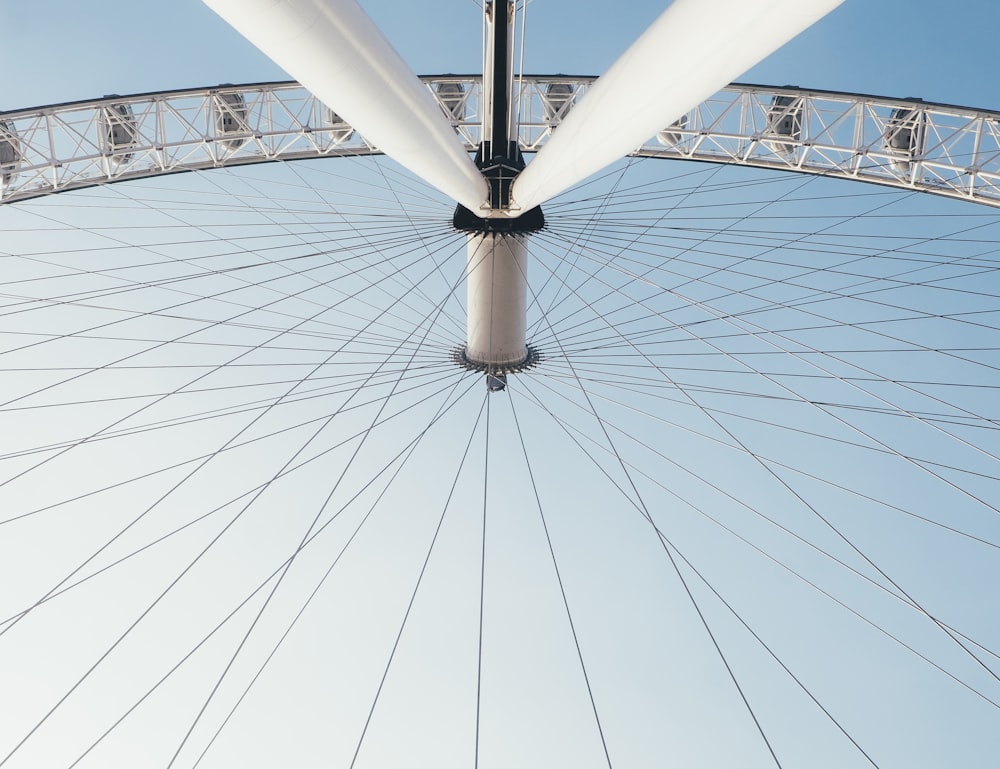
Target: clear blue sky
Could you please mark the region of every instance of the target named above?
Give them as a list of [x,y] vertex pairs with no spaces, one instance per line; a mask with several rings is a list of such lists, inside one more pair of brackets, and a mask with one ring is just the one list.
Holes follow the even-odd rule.
[[[284,78],[283,73],[234,34],[208,9],[194,0],[177,0],[166,5],[142,0],[123,6],[111,0],[77,3],[64,0],[37,0],[28,4],[6,0],[0,6],[9,70],[0,99],[4,109],[117,93]],[[994,108],[1000,103],[1000,85],[991,74],[996,63],[994,34],[1000,10],[991,0],[967,0],[943,5],[925,0],[848,1],[829,18],[746,75],[746,80],[899,96]],[[545,73],[599,74],[665,5],[647,0],[614,4],[582,0],[571,5],[537,0],[529,8],[529,50],[526,69]],[[411,4],[375,0],[364,5],[418,74],[476,70],[480,57],[478,36],[464,32],[478,27],[479,14],[474,0],[433,0]]]
[[[544,397],[580,434],[561,435],[541,411],[518,411],[530,449],[562,482],[542,487],[591,680],[583,681],[528,477],[519,463],[520,436],[503,396],[491,399],[492,484],[484,491],[481,439],[458,481],[459,511],[450,515],[418,603],[359,757],[358,769],[470,769],[478,608],[480,500],[489,497],[491,538],[481,767],[752,769],[775,766],[684,593],[638,514],[633,499],[656,499],[656,519],[690,548],[734,605],[743,606],[775,650],[874,758],[868,762],[681,564],[786,769],[1000,768],[1000,646],[997,488],[998,227],[991,211],[922,200],[886,204],[888,221],[863,215],[880,207],[882,191],[847,185],[798,189],[799,176],[780,182],[788,206],[763,204],[782,224],[725,219],[715,206],[751,210],[773,188],[703,167],[668,171],[655,190],[688,190],[693,209],[677,227],[689,236],[716,225],[746,238],[803,228],[820,244],[827,214],[860,221],[826,234],[844,250],[899,252],[900,261],[860,260],[834,277],[846,285],[912,270],[954,293],[928,296],[930,312],[982,311],[981,326],[920,325],[927,357],[892,370],[903,380],[937,377],[931,395],[950,399],[948,385],[975,379],[975,426],[950,413],[948,440],[925,424],[888,427],[897,463],[827,415],[782,401],[771,380],[725,378],[721,394],[708,368],[731,363],[692,348],[682,376],[760,456],[782,457],[797,473],[775,470],[809,501],[800,506],[716,424],[654,399],[637,380],[619,391],[595,387],[625,443],[630,429],[650,442],[631,453],[632,477],[597,450],[610,481],[577,456],[576,440],[602,445],[600,429],[578,417],[582,398]],[[432,529],[482,401],[481,393],[448,417],[445,440],[420,456],[380,507],[391,512],[346,557],[344,580],[326,586],[321,609],[308,613],[201,767],[348,767]],[[283,73],[196,0],[0,0],[5,65],[0,110],[155,90],[287,79]],[[16,271],[74,270],[59,291],[96,287],[120,252],[107,248],[110,236],[207,258],[202,233],[228,244],[283,217],[317,215],[310,181],[331,211],[354,204],[353,171],[303,164],[303,170],[285,168],[95,191],[0,211],[0,264]],[[740,79],[1000,109],[996,46],[1000,6],[995,0],[848,0],[837,11]],[[350,451],[338,448],[259,507],[254,529],[225,539],[212,571],[173,592],[155,623],[141,626],[2,769],[65,768],[191,646],[300,533]],[[94,662],[214,531],[214,519],[81,589],[0,636],[0,760]],[[79,766],[112,769],[165,768],[253,614],[245,610]],[[528,73],[599,74],[666,5],[650,1],[536,0],[528,6]],[[363,0],[364,6],[418,74],[476,73],[480,62],[480,10],[475,0]],[[0,524],[0,621],[49,588],[105,537],[85,518],[64,511],[16,526]],[[141,437],[112,454],[94,453],[41,472],[35,485],[0,482],[0,510],[41,507],[81,489],[221,445],[228,434],[209,426],[164,439]],[[112,417],[104,406],[55,408],[50,402],[37,412],[0,412],[4,480],[28,465],[6,452],[98,428]],[[302,429],[268,443],[268,451],[222,458],[215,476],[186,484],[169,511],[181,519],[211,508],[244,478],[276,470],[275,462],[306,440]],[[275,312],[227,337],[210,329],[165,372],[148,364],[123,385],[98,371],[64,397],[99,401],[107,386],[146,390],[180,385],[186,366],[214,360],[212,343],[242,342],[285,320]],[[190,767],[299,604],[277,601],[175,766]],[[985,646],[986,670],[899,599],[870,563],[803,513],[806,507],[838,516],[858,545],[961,630]],[[117,337],[48,347],[4,360],[3,388],[27,387],[29,369],[92,366],[136,341]],[[104,312],[142,312],[139,306],[48,311],[43,328],[0,314],[0,335],[9,347],[22,335],[80,329]],[[909,339],[893,308],[926,298],[918,284],[909,295],[879,284],[876,299],[858,301],[858,313]],[[93,513],[111,531],[164,489],[153,484],[110,494]],[[986,546],[907,520],[875,517],[866,493],[988,540]],[[875,617],[914,649],[905,650],[794,579],[783,568],[802,570],[862,615]],[[749,326],[732,348],[803,382],[815,373],[799,360],[771,357]],[[338,538],[292,573],[286,591],[299,599],[319,578],[350,530],[346,522]],[[843,569],[755,519],[740,517],[741,505],[783,521],[851,566]],[[786,560],[776,567],[689,511],[698,505]],[[746,266],[739,279],[764,280],[778,303],[799,276],[777,272],[777,259]],[[893,389],[887,373],[872,387],[902,410],[934,411],[930,395]],[[823,329],[796,339],[829,351],[868,342],[848,331]],[[133,338],[184,333],[188,317],[129,325]],[[315,341],[295,336],[295,349],[275,352],[265,374],[276,377]],[[852,400],[836,373],[814,384],[813,400]],[[867,400],[844,419],[877,433],[884,415]],[[932,353],[979,345],[981,366]],[[134,547],[170,525],[165,514],[120,547]],[[904,462],[910,451],[935,460],[933,477]],[[41,214],[53,230],[35,252],[31,232]],[[363,424],[365,413],[347,418],[321,448]],[[968,274],[949,273],[949,258],[978,260]],[[736,389],[765,393],[745,414]],[[922,236],[922,213],[949,237]],[[726,275],[689,291],[713,297]],[[596,709],[609,742],[609,762],[593,723]],[[253,374],[232,367],[219,391]],[[833,357],[823,364],[855,376],[859,369]],[[196,402],[206,410],[227,403],[212,392]],[[716,323],[704,335],[728,341],[731,329]],[[277,202],[261,215],[247,206],[272,195]],[[784,434],[748,420],[792,423]],[[314,417],[322,406],[306,402],[294,414]],[[981,472],[975,479],[948,466],[965,463]],[[653,449],[667,452],[684,470],[660,462]],[[176,236],[174,217],[194,224]],[[464,244],[443,236],[462,260]],[[714,183],[733,188],[700,197]],[[566,243],[537,241],[554,252]]]

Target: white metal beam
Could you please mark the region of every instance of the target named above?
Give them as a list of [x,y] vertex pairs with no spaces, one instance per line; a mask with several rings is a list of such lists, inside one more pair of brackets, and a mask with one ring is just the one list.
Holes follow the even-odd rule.
[[516,208],[510,215],[530,210],[629,153],[840,4],[844,0],[676,0],[610,68],[571,111],[542,150],[514,182],[512,194]]
[[203,0],[206,4],[386,154],[470,210],[479,211],[488,197],[488,186],[456,136],[436,101],[355,0]]
[[[189,171],[281,161],[363,155],[378,152],[298,83],[281,82],[194,89],[112,97],[0,113],[0,205],[99,185]],[[1000,112],[904,99],[771,86],[734,84],[719,91],[686,113],[677,125],[666,126],[631,155],[733,164],[857,180],[1000,207]],[[519,144],[525,154],[538,151],[593,82],[593,78],[543,74],[517,81],[521,114]],[[477,75],[425,78],[424,83],[452,115],[451,122],[465,149],[473,153],[481,140],[481,92]],[[109,141],[106,120],[109,110],[121,115],[125,104],[130,111],[127,142]],[[230,127],[222,120],[224,104],[230,117],[238,117]]]

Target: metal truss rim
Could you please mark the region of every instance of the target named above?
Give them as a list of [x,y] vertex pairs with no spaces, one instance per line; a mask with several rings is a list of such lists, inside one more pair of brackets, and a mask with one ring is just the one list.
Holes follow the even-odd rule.
[[[380,154],[372,145],[295,82],[279,81],[104,97],[0,113],[0,204],[116,182],[221,167],[314,158]],[[1000,207],[1000,112],[907,99],[785,86],[732,84],[664,129],[633,154],[642,157],[683,159],[815,174],[924,192]],[[525,76],[520,82],[521,149],[535,153],[596,78],[561,74]],[[444,73],[423,78],[470,152],[479,142],[479,76]]]

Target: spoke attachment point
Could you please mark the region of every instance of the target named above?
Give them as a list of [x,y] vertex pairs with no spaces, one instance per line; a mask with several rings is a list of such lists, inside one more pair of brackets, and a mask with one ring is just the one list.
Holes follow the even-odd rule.
[[523,361],[501,365],[476,362],[468,358],[464,347],[455,348],[452,352],[452,360],[464,369],[485,374],[487,387],[491,392],[503,391],[506,387],[508,375],[523,372],[533,368],[542,362],[544,356],[534,347],[527,344],[527,355]]

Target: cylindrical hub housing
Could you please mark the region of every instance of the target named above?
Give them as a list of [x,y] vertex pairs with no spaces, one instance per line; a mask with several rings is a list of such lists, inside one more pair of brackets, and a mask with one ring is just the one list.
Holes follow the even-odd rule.
[[527,250],[524,236],[499,233],[477,233],[468,235],[467,306],[468,311],[466,357],[471,362],[493,370],[499,370],[524,363],[528,358],[526,339],[527,277]]

